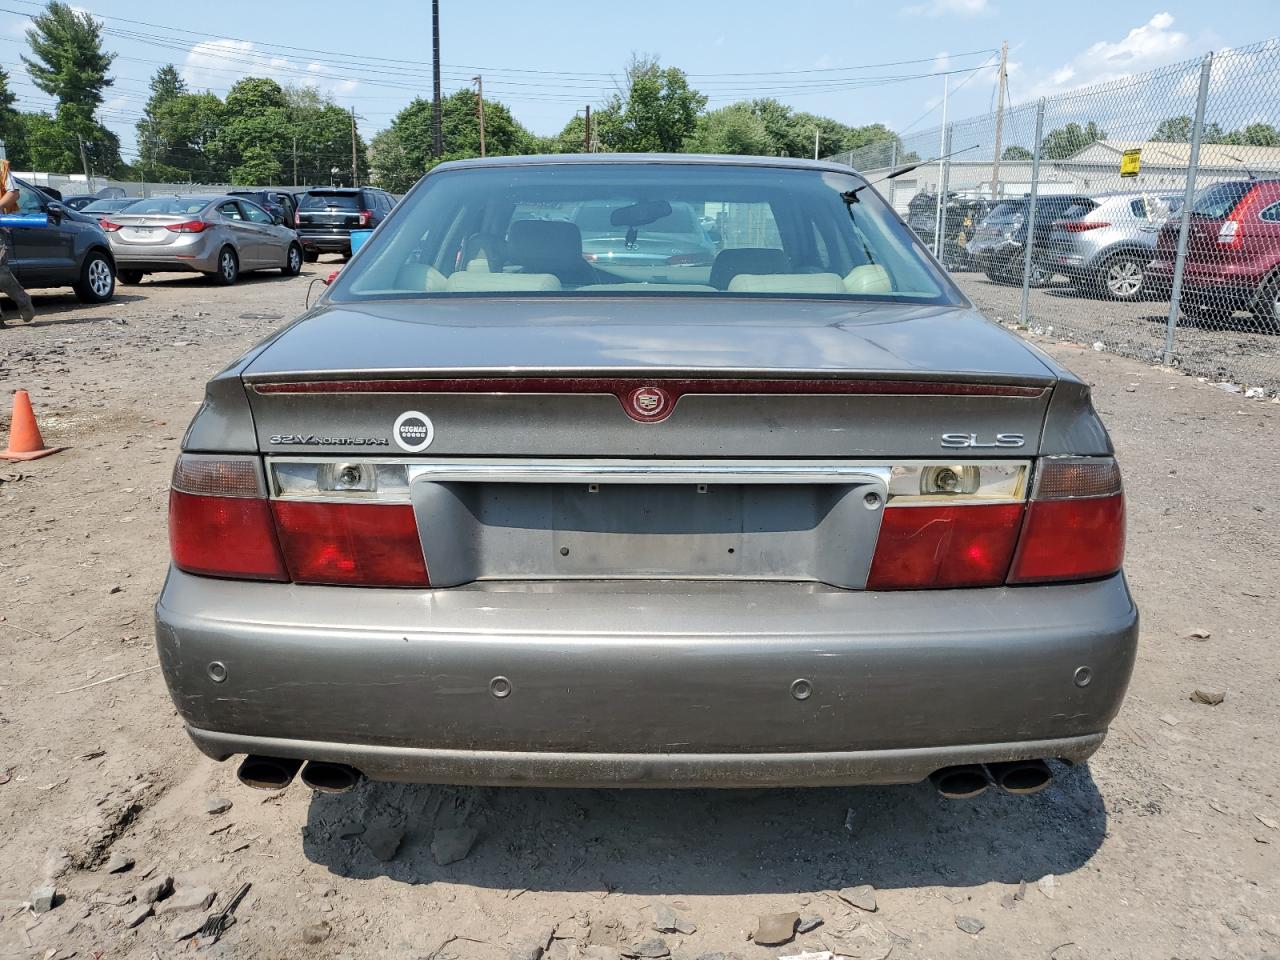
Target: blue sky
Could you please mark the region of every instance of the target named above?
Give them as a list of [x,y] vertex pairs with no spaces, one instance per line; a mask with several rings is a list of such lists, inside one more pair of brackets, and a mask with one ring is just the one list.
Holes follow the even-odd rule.
[[[603,101],[632,53],[652,54],[686,71],[714,105],[764,95],[853,124],[882,122],[898,130],[933,127],[939,120],[942,73],[989,65],[985,70],[952,74],[951,117],[987,112],[993,106],[995,53],[1003,39],[1010,41],[1010,94],[1015,102],[1137,72],[1280,33],[1275,0],[1183,0],[1130,4],[1084,0],[1055,6],[1026,0],[926,0],[896,4],[851,0],[782,4],[757,0],[648,0],[643,4],[442,0],[442,42],[446,92],[459,88],[478,72],[484,75],[487,96],[505,101],[535,133],[555,133],[582,105]],[[104,107],[103,120],[121,135],[127,158],[151,73],[162,63],[175,62],[193,87],[223,93],[241,74],[270,75],[284,82],[311,82],[360,114],[365,135],[382,128],[415,93],[430,96],[430,0],[384,0],[364,5],[347,2],[268,3],[227,0],[211,5],[155,0],[76,0],[76,5],[104,19],[118,80]],[[24,109],[47,108],[50,100],[33,88],[20,63],[26,15],[38,8],[31,0],[0,0],[0,55]]]

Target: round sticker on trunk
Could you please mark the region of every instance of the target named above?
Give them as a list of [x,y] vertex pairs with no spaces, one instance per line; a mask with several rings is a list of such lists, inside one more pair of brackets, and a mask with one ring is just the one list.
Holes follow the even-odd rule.
[[419,452],[426,449],[433,442],[434,430],[431,420],[423,413],[416,411],[406,411],[396,419],[393,429],[393,437],[398,446],[409,452]]

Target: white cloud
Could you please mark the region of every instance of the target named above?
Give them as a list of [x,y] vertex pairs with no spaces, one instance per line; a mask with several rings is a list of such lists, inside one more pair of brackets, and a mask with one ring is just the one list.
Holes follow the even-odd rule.
[[242,76],[268,77],[282,84],[308,85],[332,95],[348,94],[358,87],[359,81],[336,76],[330,67],[316,62],[303,63],[257,48],[253,42],[227,39],[198,42],[188,51],[182,70],[183,78],[192,89],[228,90]]
[[903,8],[902,13],[907,15],[942,16],[946,15],[975,16],[981,15],[991,11],[987,0],[928,0],[928,2]]
[[1032,87],[1031,96],[1037,98],[1081,87],[1120,79],[1184,59],[1192,55],[1190,38],[1186,34],[1173,29],[1174,17],[1166,12],[1156,13],[1148,22],[1130,30],[1122,39],[1116,41],[1102,40],[1095,42],[1080,54],[1051,72]]

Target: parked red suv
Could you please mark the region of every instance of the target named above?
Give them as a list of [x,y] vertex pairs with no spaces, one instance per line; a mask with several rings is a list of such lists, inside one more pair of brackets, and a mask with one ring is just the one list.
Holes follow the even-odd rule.
[[[1280,179],[1252,180],[1218,182],[1199,192],[1191,209],[1181,301],[1186,316],[1202,320],[1225,320],[1236,310],[1247,310],[1273,329],[1280,329]],[[1158,239],[1156,257],[1148,271],[1167,287],[1172,280],[1180,219],[1172,216],[1161,229]]]

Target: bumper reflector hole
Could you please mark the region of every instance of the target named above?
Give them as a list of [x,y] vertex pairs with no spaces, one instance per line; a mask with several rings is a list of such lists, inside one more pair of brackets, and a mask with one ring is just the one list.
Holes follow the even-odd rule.
[[489,682],[489,692],[496,698],[501,699],[509,696],[512,691],[512,686],[510,681],[506,678],[502,676],[496,676]]
[[220,683],[226,680],[228,672],[226,666],[222,662],[214,661],[208,665],[208,675],[213,682]]
[[1082,688],[1087,686],[1091,682],[1092,676],[1092,669],[1086,666],[1081,666],[1074,672],[1074,681],[1075,685]]
[[562,546],[559,550],[560,556],[568,556],[570,552],[569,548],[566,546]]
[[801,678],[794,681],[791,687],[791,695],[797,700],[802,701],[808,699],[812,693],[812,685],[809,680]]

